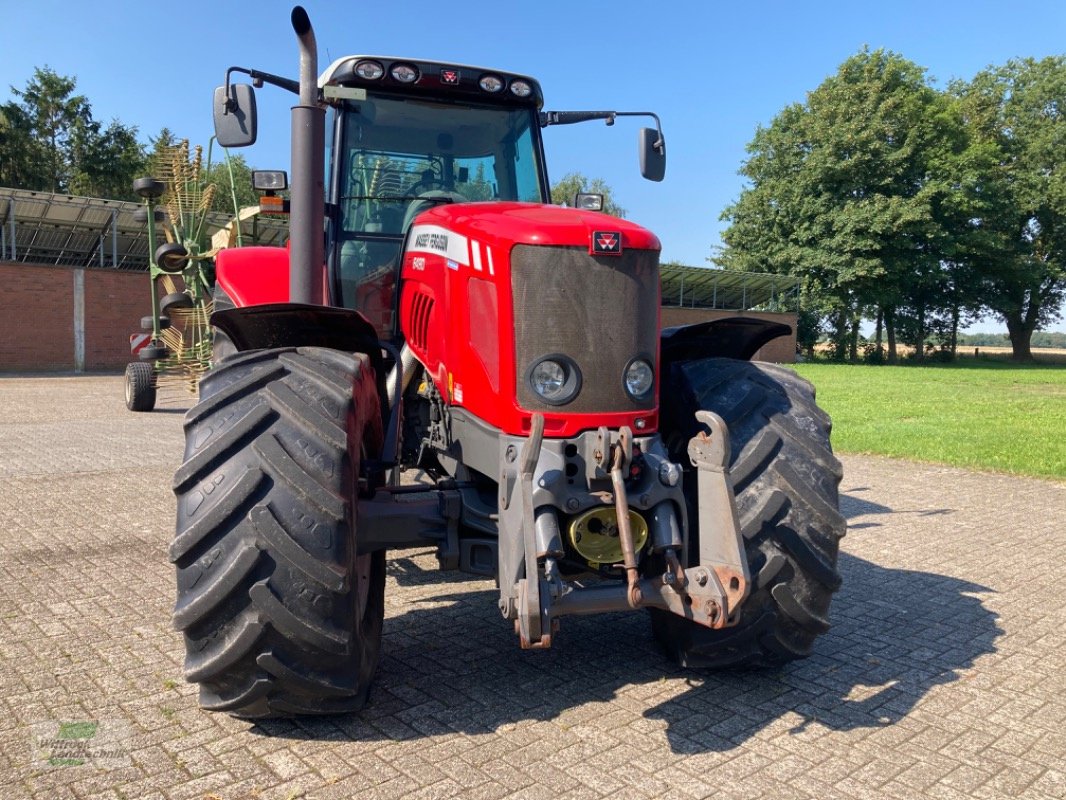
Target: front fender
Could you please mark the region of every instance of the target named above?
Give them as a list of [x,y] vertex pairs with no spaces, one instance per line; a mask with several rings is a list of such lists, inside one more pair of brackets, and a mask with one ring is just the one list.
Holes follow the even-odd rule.
[[747,317],[733,317],[664,329],[661,333],[661,362],[664,367],[670,363],[710,357],[724,357],[749,361],[761,347],[779,336],[789,335],[792,331],[791,325]]
[[374,328],[359,312],[343,308],[287,303],[274,303],[240,308],[230,308],[214,312],[209,319],[212,325],[231,340],[237,351],[291,347],[321,347],[352,353],[363,353],[368,356],[374,370],[384,418],[388,421],[388,406],[385,382],[387,372],[380,342]]
[[273,303],[220,310],[211,315],[210,323],[229,337],[239,351],[264,348],[318,346],[350,352],[362,352],[380,357],[381,348],[374,328],[359,312],[343,308],[287,303]]

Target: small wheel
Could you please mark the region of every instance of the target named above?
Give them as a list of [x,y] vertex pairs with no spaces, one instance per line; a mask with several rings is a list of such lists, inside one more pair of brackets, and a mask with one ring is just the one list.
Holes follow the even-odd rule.
[[153,383],[153,371],[149,364],[142,362],[135,362],[127,365],[125,373],[125,400],[127,408],[132,411],[141,412],[153,410],[156,400],[156,389]]
[[160,301],[160,314],[166,313],[173,309],[185,309],[192,308],[194,304],[191,295],[186,291],[168,293]]
[[[150,332],[154,331],[154,317],[150,316],[146,316],[141,318],[141,329],[146,332]],[[159,320],[159,329],[164,330],[171,327],[171,318],[165,315],[160,315]]]
[[[133,217],[136,223],[145,224],[148,220],[148,212],[145,207],[141,207],[133,212]],[[165,217],[164,210],[156,208],[153,212],[154,221],[158,223],[163,221]]]
[[142,177],[133,181],[133,191],[140,197],[154,199],[162,196],[165,190],[165,183],[152,177]]
[[159,345],[150,345],[140,349],[138,356],[143,361],[153,361],[165,358],[170,354],[165,346]]
[[158,267],[167,273],[180,273],[188,263],[188,252],[184,246],[176,242],[169,242],[158,247],[155,252],[155,261]]

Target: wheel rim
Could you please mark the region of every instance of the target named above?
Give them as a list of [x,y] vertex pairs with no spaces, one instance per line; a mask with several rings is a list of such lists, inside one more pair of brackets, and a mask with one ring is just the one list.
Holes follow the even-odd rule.
[[130,405],[132,401],[132,390],[130,376],[127,374],[124,388],[126,405]]

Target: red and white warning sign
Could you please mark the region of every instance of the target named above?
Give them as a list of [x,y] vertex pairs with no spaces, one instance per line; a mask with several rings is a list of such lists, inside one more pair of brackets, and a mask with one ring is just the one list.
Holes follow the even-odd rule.
[[131,353],[135,355],[139,353],[144,347],[148,345],[151,340],[152,334],[150,333],[136,333],[130,335],[130,347]]

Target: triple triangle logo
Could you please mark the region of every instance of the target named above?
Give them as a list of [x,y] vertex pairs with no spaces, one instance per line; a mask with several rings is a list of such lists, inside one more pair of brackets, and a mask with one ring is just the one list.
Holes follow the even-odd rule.
[[596,231],[592,233],[592,244],[591,253],[602,255],[621,255],[622,251],[622,241],[620,232],[602,231]]

